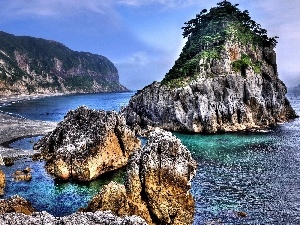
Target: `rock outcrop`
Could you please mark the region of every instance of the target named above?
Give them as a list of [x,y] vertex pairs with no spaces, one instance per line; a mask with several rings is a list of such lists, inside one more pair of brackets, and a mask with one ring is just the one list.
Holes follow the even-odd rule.
[[13,173],[12,176],[15,181],[30,181],[32,178],[32,176],[30,172],[32,170],[28,167],[26,168],[22,171],[18,170]]
[[24,36],[15,36],[4,32],[0,32],[0,95],[22,94],[74,93],[114,92],[128,91],[128,89],[119,83],[119,78],[118,71],[112,62],[103,56],[85,52],[79,52],[73,51],[60,43],[43,39]]
[[148,225],[142,218],[136,216],[132,216],[118,217],[114,215],[110,212],[102,212],[98,211],[94,213],[75,213],[68,216],[62,217],[55,217],[48,213],[43,211],[44,212],[36,212],[31,215],[27,215],[19,213],[7,213],[0,216],[0,224],[3,225],[19,224],[42,225],[60,225],[64,224],[73,225],[94,225],[98,224],[105,225]]
[[122,111],[126,114],[127,123],[132,126],[153,126],[173,131],[204,132],[211,133],[242,130],[263,129],[275,124],[287,121],[296,115],[285,95],[286,88],[283,82],[279,79],[274,48],[276,42],[274,38],[268,38],[265,31],[250,18],[247,11],[242,12],[228,2],[224,1],[208,12],[203,11],[194,19],[186,23],[184,30],[184,35],[188,40],[179,58],[162,82],[155,82],[137,93],[130,101],[128,106]]
[[7,213],[20,213],[28,215],[31,215],[35,210],[32,206],[30,202],[29,202],[23,198],[17,195],[16,195],[6,199],[0,199],[0,213],[1,215]]
[[133,153],[129,160],[127,167],[127,177],[125,186],[112,182],[103,188],[91,201],[85,211],[110,210],[115,214],[120,216],[127,215],[137,215],[145,219],[148,224],[192,224],[194,212],[194,201],[192,196],[189,191],[190,187],[190,182],[195,174],[196,168],[196,163],[192,158],[190,152],[182,145],[180,141],[169,132],[163,131],[159,129],[155,129],[155,131],[151,132],[147,144],[140,150]]
[[0,171],[0,196],[3,196],[4,195],[4,191],[6,182],[5,178],[6,178],[5,174],[1,169]]
[[79,107],[78,109],[68,112],[63,121],[59,123],[55,129],[36,143],[34,149],[40,151],[42,158],[46,160],[46,168],[49,173],[62,180],[74,179],[82,181],[88,181],[96,178],[103,173],[117,169],[126,165],[130,154],[140,147],[140,141],[126,125],[124,117],[116,112],[108,112],[100,110],[91,110],[85,107]]

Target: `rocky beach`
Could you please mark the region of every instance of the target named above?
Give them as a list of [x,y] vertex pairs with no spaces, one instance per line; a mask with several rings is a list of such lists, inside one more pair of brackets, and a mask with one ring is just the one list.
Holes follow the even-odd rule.
[[[21,156],[28,156],[33,154],[37,152],[32,151],[20,150],[15,150],[8,147],[8,143],[21,138],[40,135],[44,135],[51,131],[55,128],[56,124],[55,122],[51,122],[39,121],[16,117],[0,111],[0,154],[1,158],[0,163],[4,164],[2,159],[7,157],[10,158],[15,158]],[[13,96],[2,96],[0,99],[0,105],[11,104],[20,101],[24,101],[32,99],[41,98],[49,96],[50,95],[15,95]]]

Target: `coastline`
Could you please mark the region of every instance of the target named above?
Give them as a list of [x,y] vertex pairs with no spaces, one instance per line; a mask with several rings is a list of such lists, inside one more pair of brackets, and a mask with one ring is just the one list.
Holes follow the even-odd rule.
[[[30,150],[18,150],[4,146],[5,143],[24,137],[32,136],[43,135],[51,131],[56,127],[57,123],[53,122],[40,121],[36,120],[32,120],[24,118],[18,118],[8,114],[0,111],[0,165],[4,165],[3,158],[13,158],[29,156],[38,152]],[[55,96],[63,95],[62,93],[56,94],[46,94],[26,95],[22,95],[0,96],[0,106],[4,104],[9,104],[15,102],[23,101],[33,99]]]

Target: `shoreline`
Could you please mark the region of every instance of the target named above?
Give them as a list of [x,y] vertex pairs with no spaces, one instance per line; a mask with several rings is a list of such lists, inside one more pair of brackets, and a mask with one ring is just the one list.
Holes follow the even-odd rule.
[[[57,122],[51,122],[35,120],[32,120],[24,118],[19,118],[4,112],[0,111],[0,165],[4,165],[3,158],[13,158],[30,156],[38,152],[31,150],[18,150],[11,148],[5,146],[4,144],[13,140],[25,137],[31,136],[44,135],[49,132],[56,128]],[[53,96],[59,96],[64,94],[44,94],[26,95],[22,95],[0,96],[0,106],[6,104],[10,104],[14,102],[17,102],[41,98]]]

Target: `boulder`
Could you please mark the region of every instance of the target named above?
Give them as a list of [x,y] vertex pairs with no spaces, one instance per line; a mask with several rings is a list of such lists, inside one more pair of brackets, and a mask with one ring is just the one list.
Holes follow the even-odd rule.
[[124,116],[115,112],[108,112],[100,110],[91,110],[85,107],[80,107],[73,111],[69,111],[62,122],[57,125],[56,129],[41,139],[35,144],[34,149],[41,151],[41,157],[46,160],[46,168],[49,173],[62,180],[74,179],[82,181],[88,181],[96,178],[103,173],[117,169],[126,165],[130,154],[140,147],[140,141],[127,126]]
[[194,213],[194,201],[190,191],[190,182],[195,174],[196,168],[196,163],[192,158],[190,152],[181,143],[177,138],[170,133],[156,128],[149,136],[148,142],[142,149],[133,153],[130,158],[127,167],[127,176],[125,185],[118,184],[113,182],[104,187],[91,201],[85,211],[110,210],[117,215],[137,215],[142,217],[150,224],[192,224]]
[[16,195],[6,199],[0,199],[0,214],[11,213],[22,213],[27,215],[31,215],[35,210],[32,206],[30,202],[29,202],[23,198],[17,195]]
[[31,173],[27,172],[28,171],[26,170],[30,168],[25,168],[23,171],[20,171],[18,170],[13,173],[12,176],[13,177],[15,181],[29,181],[33,178],[32,177]]
[[5,174],[1,169],[0,171],[0,196],[3,196],[4,194],[5,182],[6,184],[5,177],[6,177]]

